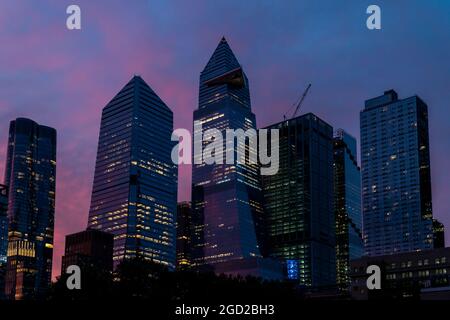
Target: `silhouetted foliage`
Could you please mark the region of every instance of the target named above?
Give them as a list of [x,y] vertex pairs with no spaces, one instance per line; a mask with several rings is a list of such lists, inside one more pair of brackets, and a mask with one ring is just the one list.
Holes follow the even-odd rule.
[[54,283],[50,289],[49,300],[84,300],[101,299],[110,295],[113,291],[113,278],[111,273],[102,269],[97,268],[95,265],[87,264],[83,264],[79,266],[81,270],[81,290],[68,290],[66,283],[69,275],[63,274],[59,277],[56,283]]
[[117,268],[113,275],[89,266],[81,266],[81,276],[82,290],[68,290],[66,285],[67,275],[61,276],[51,289],[50,300],[74,300],[79,301],[95,299],[119,299],[163,301],[167,303],[193,303],[201,301],[203,303],[227,303],[236,302],[273,303],[277,301],[285,302],[297,295],[296,288],[291,282],[265,281],[259,278],[251,277],[233,277],[222,275],[218,276],[211,272],[203,273],[192,271],[169,271],[161,265],[137,258],[129,260],[124,260]]

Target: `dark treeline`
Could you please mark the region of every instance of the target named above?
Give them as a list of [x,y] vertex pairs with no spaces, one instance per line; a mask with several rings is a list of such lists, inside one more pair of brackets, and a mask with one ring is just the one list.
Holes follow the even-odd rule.
[[50,301],[80,301],[97,299],[124,299],[162,301],[173,304],[182,303],[256,303],[260,304],[264,303],[273,304],[279,302],[285,302],[303,297],[297,287],[290,282],[268,281],[253,277],[233,277],[211,273],[201,273],[193,271],[179,271],[171,272],[157,264],[140,259],[123,260],[114,274],[96,269],[90,265],[81,266],[81,290],[68,290],[66,283],[69,275],[62,275],[52,286],[49,296]]

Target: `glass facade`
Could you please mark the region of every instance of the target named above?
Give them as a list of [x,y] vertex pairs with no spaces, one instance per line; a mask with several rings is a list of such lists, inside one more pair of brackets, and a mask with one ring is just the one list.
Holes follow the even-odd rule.
[[177,250],[177,269],[184,269],[190,267],[192,262],[191,263],[192,233],[192,226],[191,217],[192,215],[190,202],[182,202],[177,205],[177,240],[176,244]]
[[431,188],[427,106],[417,95],[404,99],[399,99],[396,91],[390,90],[383,95],[366,101],[364,110],[360,114],[361,137],[362,177],[362,188],[365,251],[369,255],[384,255],[399,252],[414,251],[433,248],[432,214]]
[[7,214],[8,202],[8,191],[7,186],[0,184],[0,266],[6,264],[7,256],[7,248],[8,240],[7,242],[8,234],[8,218]]
[[341,129],[340,128],[334,138],[334,187],[335,203],[336,235],[336,267],[337,285],[342,290],[348,290],[350,285],[350,261],[359,258],[364,254],[364,250],[362,234],[361,191],[360,172],[357,162],[357,154],[356,139]]
[[[227,164],[222,164],[193,164],[193,187],[192,191],[193,231],[193,256],[195,264],[200,265],[216,263],[261,256],[260,242],[262,238],[261,217],[262,219],[261,191],[258,166],[250,164]],[[218,130],[225,136],[225,129],[241,129],[245,131],[256,128],[255,115],[251,112],[248,79],[224,37],[220,42],[200,76],[199,101],[199,107],[194,112],[194,121],[200,121],[203,129],[201,133],[213,128]],[[203,148],[210,143],[211,137],[203,136]],[[246,144],[246,154],[257,152]],[[234,143],[234,152],[236,160],[237,143]],[[194,135],[200,133],[194,129]]]
[[89,217],[88,227],[114,234],[114,250],[113,255],[115,267],[123,258],[141,257],[166,266],[170,269],[175,268],[175,232],[177,196],[177,166],[171,161],[171,152],[174,144],[171,140],[173,128],[173,113],[140,76],[134,76],[116,96],[103,108]]
[[[267,236],[267,248],[270,256],[285,261],[288,268],[288,272],[296,277],[301,285],[310,287],[333,286],[336,282],[335,243],[335,230],[333,186],[333,128],[313,114],[309,113],[305,115],[269,126],[268,129],[279,129],[279,172],[275,175],[262,176],[265,205],[265,221]],[[292,270],[294,265],[299,270]]]
[[10,299],[21,299],[40,298],[44,297],[51,280],[54,226],[55,200],[56,148],[56,129],[40,125],[30,119],[18,118],[10,123],[5,181],[9,191],[8,202],[8,215],[9,221],[6,277],[5,282],[5,294]]
[[0,300],[4,299],[5,289],[4,285],[5,283],[5,277],[7,258],[8,232],[8,219],[7,215],[8,201],[8,191],[7,186],[0,184]]

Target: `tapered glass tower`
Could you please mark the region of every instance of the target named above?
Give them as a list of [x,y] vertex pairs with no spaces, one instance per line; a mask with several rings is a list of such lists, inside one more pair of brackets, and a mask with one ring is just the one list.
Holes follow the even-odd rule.
[[8,217],[9,221],[8,236],[7,264],[5,282],[5,294],[10,299],[38,299],[44,297],[51,280],[55,205],[56,144],[56,129],[40,125],[30,119],[18,118],[10,123],[5,181],[9,191],[8,202]]
[[177,173],[176,166],[171,159],[171,151],[174,144],[171,140],[173,128],[173,113],[140,76],[134,76],[116,96],[103,109],[89,217],[88,226],[97,229],[114,234],[114,250],[113,255],[115,266],[124,258],[140,257],[166,266],[171,269],[175,267],[175,233],[177,194]]
[[[195,264],[213,264],[232,261],[261,256],[261,225],[260,221],[262,213],[261,192],[258,166],[249,164],[209,164],[195,164],[196,160],[194,155],[193,175],[192,210],[194,227],[193,238],[193,256]],[[248,79],[224,37],[223,37],[200,76],[199,101],[198,109],[194,111],[194,120],[202,125],[202,134],[209,129],[218,129],[225,138],[225,129],[240,129],[245,130],[257,128],[255,117],[251,110]],[[206,135],[203,138],[203,148],[211,142]],[[257,151],[246,148],[247,154]],[[194,127],[194,135],[198,133]],[[235,142],[235,155],[237,147]]]

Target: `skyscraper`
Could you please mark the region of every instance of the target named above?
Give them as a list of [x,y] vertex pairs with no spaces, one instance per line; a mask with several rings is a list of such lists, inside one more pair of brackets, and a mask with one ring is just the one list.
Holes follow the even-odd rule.
[[[208,264],[208,265],[257,257],[261,257],[261,228],[260,221],[262,213],[261,194],[258,166],[247,163],[243,164],[208,164],[196,164],[194,156],[193,175],[192,205],[194,229],[193,241],[194,251],[194,262],[199,265]],[[199,102],[198,109],[194,111],[194,120],[202,124],[202,133],[209,129],[218,129],[224,137],[226,129],[241,129],[245,131],[256,128],[255,116],[251,110],[249,87],[248,80],[225,38],[222,39],[200,75]],[[203,139],[203,148],[210,142],[205,135]],[[247,153],[255,152],[247,147]],[[236,143],[234,153],[236,154],[237,148]],[[194,129],[194,135],[199,133]]]
[[0,184],[0,300],[4,298],[5,290],[4,283],[5,285],[5,277],[7,258],[8,232],[8,218],[7,214],[8,202],[8,191],[7,186]]
[[433,248],[431,187],[427,105],[416,95],[405,99],[399,99],[397,94],[393,89],[383,95],[366,101],[364,110],[360,114],[361,138],[363,216],[364,225],[365,249],[367,254],[372,256],[427,249]]
[[182,202],[177,204],[177,239],[176,243],[177,253],[177,268],[182,269],[190,267],[191,263],[192,239],[192,226],[191,217],[192,215],[190,202]]
[[441,222],[436,219],[433,219],[433,247],[436,248],[444,248],[445,246],[445,230],[444,226]]
[[171,152],[174,144],[171,140],[173,128],[173,113],[140,76],[134,76],[114,98],[103,108],[89,217],[88,227],[114,234],[114,250],[113,254],[115,266],[124,258],[141,257],[166,266],[170,269],[175,268],[175,232],[177,196],[177,175],[176,166],[171,159]]
[[8,214],[9,222],[6,278],[5,283],[5,293],[8,298],[16,299],[43,298],[51,280],[54,227],[55,201],[56,147],[56,130],[52,128],[38,124],[30,119],[19,118],[10,122],[5,180],[9,190],[8,203]]
[[8,190],[7,186],[0,184],[0,265],[6,264],[8,236],[8,218],[7,214],[8,202]]
[[336,229],[336,267],[337,285],[342,290],[348,290],[350,286],[350,261],[361,257],[364,253],[362,233],[361,194],[360,169],[357,162],[357,152],[356,139],[351,136],[340,128],[337,132],[334,138],[334,198]]
[[270,256],[285,261],[288,269],[288,277],[293,280],[298,280],[300,284],[309,287],[335,286],[336,279],[335,248],[335,228],[333,186],[333,128],[328,124],[313,114],[309,113],[295,118],[271,125],[267,129],[279,129],[279,172],[275,175],[262,176],[265,205],[265,221],[267,236],[267,248]]
[[82,274],[84,268],[88,267],[99,272],[113,272],[113,248],[114,238],[112,234],[94,229],[87,229],[87,230],[72,234],[66,236],[65,243],[65,252],[62,258],[61,270],[61,274],[65,274],[68,266],[73,265],[80,266]]

